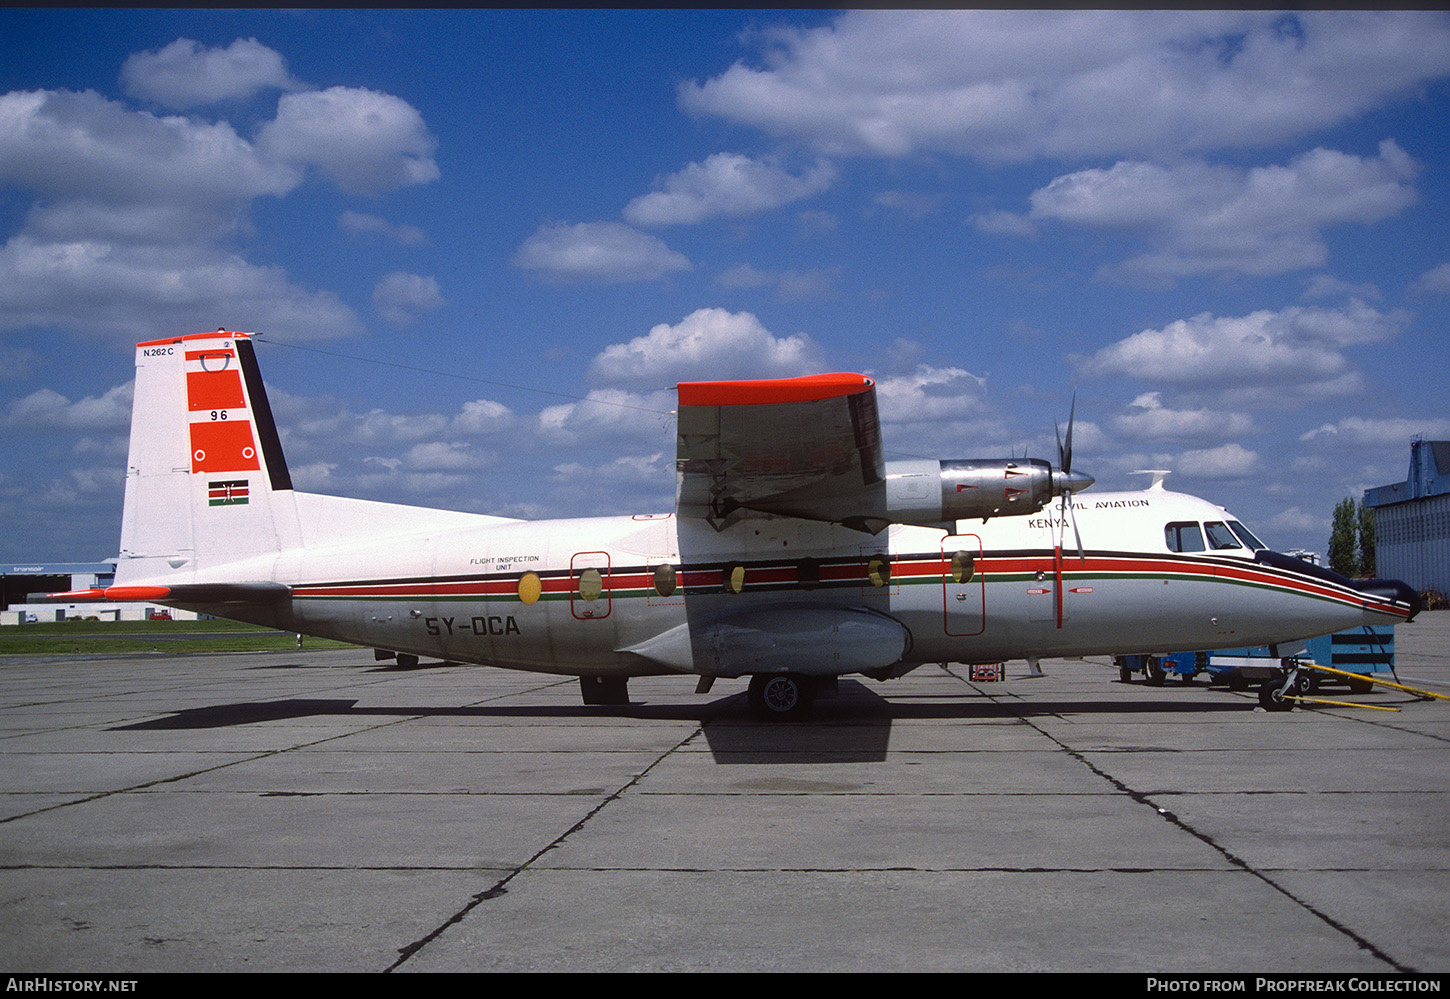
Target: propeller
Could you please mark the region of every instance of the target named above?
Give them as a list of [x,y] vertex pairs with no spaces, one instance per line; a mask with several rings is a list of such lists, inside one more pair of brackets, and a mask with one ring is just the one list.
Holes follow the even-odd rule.
[[1072,445],[1075,416],[1075,393],[1070,410],[1069,420],[1065,441],[1055,420],[1054,427],[1057,438],[1059,470],[1053,472],[1053,489],[1060,497],[1059,549],[1066,522],[1071,520],[1081,563],[1085,563],[1085,553],[1076,521],[1072,498],[1073,494],[1092,485],[1096,479],[1085,473],[1072,471]]

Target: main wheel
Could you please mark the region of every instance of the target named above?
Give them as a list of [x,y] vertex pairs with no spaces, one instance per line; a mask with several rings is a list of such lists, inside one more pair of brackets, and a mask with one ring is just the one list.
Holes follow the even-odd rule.
[[814,698],[814,686],[808,679],[797,675],[786,673],[756,674],[751,677],[748,694],[751,709],[757,717],[768,720],[784,721],[801,719],[809,714]]
[[1283,712],[1292,710],[1294,702],[1285,699],[1286,692],[1284,680],[1280,679],[1271,679],[1263,684],[1259,690],[1259,700],[1262,707],[1267,711]]

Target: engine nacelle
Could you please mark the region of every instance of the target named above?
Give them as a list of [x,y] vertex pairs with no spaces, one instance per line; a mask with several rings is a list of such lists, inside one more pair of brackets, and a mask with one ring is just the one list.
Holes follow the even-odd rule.
[[1092,484],[1093,478],[1081,472],[1061,472],[1044,459],[1008,459],[911,460],[886,462],[888,520],[897,523],[934,525],[965,519],[1032,514],[1065,492],[1075,492]]

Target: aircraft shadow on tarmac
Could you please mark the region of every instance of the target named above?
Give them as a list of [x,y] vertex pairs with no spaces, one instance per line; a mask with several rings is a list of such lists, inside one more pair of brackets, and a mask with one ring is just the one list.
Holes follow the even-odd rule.
[[737,764],[880,761],[885,758],[893,720],[919,719],[1002,721],[1069,715],[1101,715],[1241,712],[1248,709],[1242,699],[1186,703],[1171,697],[1124,700],[993,700],[982,694],[922,697],[891,701],[858,681],[842,680],[837,697],[819,701],[812,719],[790,723],[756,721],[749,713],[742,690],[702,703],[633,703],[625,706],[595,707],[581,705],[359,706],[357,699],[294,699],[229,703],[180,710],[159,718],[113,727],[109,731],[202,730],[318,717],[387,718],[415,717],[580,719],[612,716],[644,720],[699,722],[717,764]]

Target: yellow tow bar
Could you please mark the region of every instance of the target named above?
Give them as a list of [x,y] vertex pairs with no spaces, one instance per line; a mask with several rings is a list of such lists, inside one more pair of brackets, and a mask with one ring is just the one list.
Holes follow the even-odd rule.
[[1399,707],[1376,705],[1363,703],[1339,701],[1294,695],[1284,695],[1281,700],[1312,704],[1317,704],[1381,710],[1396,712],[1401,711]]
[[[1369,682],[1383,686],[1407,692],[1426,699],[1450,700],[1450,696],[1444,695],[1375,678],[1373,675],[1348,672],[1310,662],[1300,661],[1300,666],[1352,679]],[[1350,703],[1324,701],[1320,703]],[[1372,705],[1357,705],[1353,706],[1376,707]],[[1305,698],[1297,698],[1301,700],[1309,700]]]

